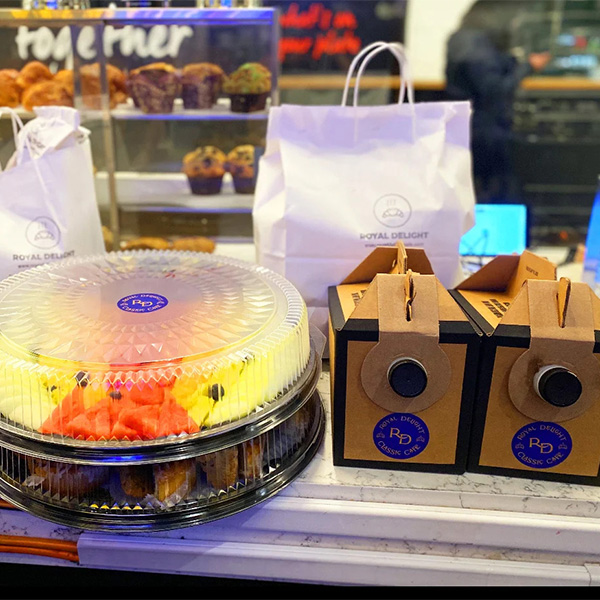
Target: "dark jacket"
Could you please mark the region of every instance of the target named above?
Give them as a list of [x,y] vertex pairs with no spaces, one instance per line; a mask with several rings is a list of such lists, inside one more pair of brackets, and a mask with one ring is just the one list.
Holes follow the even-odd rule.
[[488,34],[482,30],[464,28],[453,34],[448,40],[446,69],[447,93],[451,99],[471,100],[473,109],[472,124],[472,139],[475,173],[492,169],[497,172],[506,168],[507,155],[512,121],[512,106],[515,92],[522,78],[532,71],[529,64],[518,64],[512,55],[497,48]]

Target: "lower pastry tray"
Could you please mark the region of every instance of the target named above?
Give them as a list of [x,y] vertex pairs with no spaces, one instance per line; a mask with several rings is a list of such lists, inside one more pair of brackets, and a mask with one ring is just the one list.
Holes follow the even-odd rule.
[[253,438],[221,450],[181,459],[151,464],[101,464],[85,465],[37,457],[0,447],[0,494],[17,506],[37,516],[54,522],[86,529],[112,531],[165,530],[200,524],[237,513],[267,499],[293,480],[305,467],[317,451],[324,435],[324,412],[318,392],[314,392],[309,400],[298,404],[299,408],[283,421]]

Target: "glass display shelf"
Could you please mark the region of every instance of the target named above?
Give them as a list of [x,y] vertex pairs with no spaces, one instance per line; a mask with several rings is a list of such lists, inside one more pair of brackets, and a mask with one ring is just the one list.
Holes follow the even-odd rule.
[[[116,179],[119,191],[120,205],[123,210],[141,210],[148,212],[169,210],[181,212],[224,213],[252,213],[254,194],[237,194],[234,190],[231,175],[226,173],[224,177],[221,192],[213,195],[192,195],[186,176],[182,173],[155,173],[117,172]],[[105,191],[108,173],[99,171],[96,175],[96,188],[98,203],[101,208],[109,205],[109,199]]]

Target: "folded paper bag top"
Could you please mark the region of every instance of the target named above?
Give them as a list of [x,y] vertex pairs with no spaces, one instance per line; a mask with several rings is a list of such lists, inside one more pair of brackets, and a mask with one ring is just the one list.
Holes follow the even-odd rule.
[[479,337],[460,308],[432,273],[431,266],[423,250],[398,246],[377,248],[338,286],[330,288],[330,336],[334,433],[334,463],[342,465],[449,472],[464,472],[471,403],[473,398]]

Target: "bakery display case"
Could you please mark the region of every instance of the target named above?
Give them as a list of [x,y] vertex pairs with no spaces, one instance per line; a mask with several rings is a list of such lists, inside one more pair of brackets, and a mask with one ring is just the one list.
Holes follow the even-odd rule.
[[[67,104],[80,109],[84,125],[91,131],[92,152],[96,174],[96,194],[110,248],[119,249],[139,236],[156,238],[143,247],[161,248],[183,235],[219,238],[251,239],[251,211],[258,158],[262,155],[269,107],[278,102],[277,11],[269,8],[134,9],[43,10],[39,11],[0,10],[0,103],[16,107],[24,120],[32,117],[34,107],[45,104]],[[4,163],[10,155],[10,123],[0,123],[0,161]]]
[[310,339],[306,307],[298,292],[286,280],[262,267],[203,253],[144,250],[72,259],[35,268],[6,279],[0,286],[0,492],[13,503],[43,518],[93,529],[173,528],[204,522],[236,512],[272,495],[295,477],[315,454],[323,434],[323,412],[316,389],[321,364],[317,341]]

